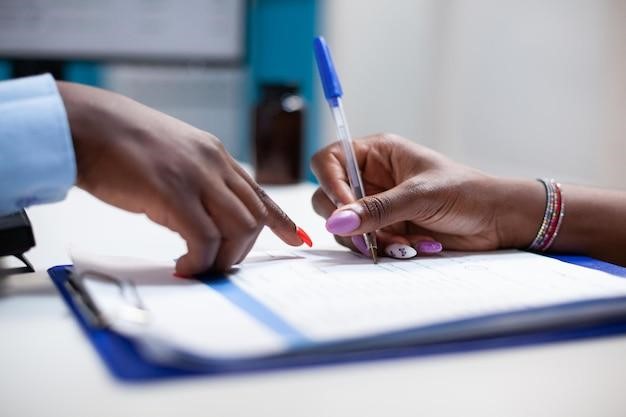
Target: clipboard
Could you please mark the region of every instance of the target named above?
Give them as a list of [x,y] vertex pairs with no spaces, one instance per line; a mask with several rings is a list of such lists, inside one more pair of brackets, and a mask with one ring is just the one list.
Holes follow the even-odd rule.
[[[71,265],[49,268],[48,273],[81,328],[102,359],[110,373],[118,380],[129,383],[143,383],[168,379],[198,376],[215,376],[236,373],[253,372],[338,364],[412,357],[419,357],[525,346],[538,344],[560,342],[615,335],[626,333],[626,316],[601,324],[582,323],[578,327],[528,332],[517,334],[414,346],[374,349],[355,352],[323,352],[310,356],[287,356],[269,359],[225,360],[206,361],[202,366],[186,369],[162,365],[147,361],[133,340],[110,330],[102,327],[96,310],[83,308],[91,302],[88,298],[79,300],[80,289],[73,286],[70,279]],[[550,255],[552,258],[626,278],[626,268],[582,256],[562,255]],[[130,304],[136,311],[137,317],[141,319],[141,300],[133,300]],[[120,291],[127,291],[132,295],[132,288],[128,289],[121,288]]]

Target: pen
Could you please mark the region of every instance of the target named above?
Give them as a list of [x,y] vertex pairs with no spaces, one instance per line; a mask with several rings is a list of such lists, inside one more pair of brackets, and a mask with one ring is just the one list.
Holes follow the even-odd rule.
[[[342,103],[343,91],[336,71],[334,66],[328,45],[323,37],[317,37],[314,41],[314,52],[324,92],[325,97],[329,105],[336,127],[338,137],[342,145],[343,152],[346,159],[346,168],[350,185],[356,200],[365,197],[365,193],[361,176],[352,145],[352,141]],[[375,232],[371,232],[363,235],[367,247],[371,254],[373,262],[377,264],[377,245]]]

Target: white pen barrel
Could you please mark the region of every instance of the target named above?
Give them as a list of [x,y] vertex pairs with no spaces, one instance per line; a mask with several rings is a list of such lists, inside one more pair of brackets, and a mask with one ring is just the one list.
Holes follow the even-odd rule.
[[338,106],[331,106],[332,113],[336,126],[338,138],[340,140],[346,159],[346,169],[351,187],[357,199],[363,198],[365,195],[363,184],[360,176],[358,163],[352,145],[351,136],[341,101],[340,99],[337,99]]
[[[349,129],[342,104],[341,99],[337,97],[336,102],[336,106],[331,105],[331,110],[335,123],[338,137],[343,148],[343,152],[346,159],[346,169],[351,188],[356,199],[360,199],[366,196],[359,168],[358,162],[356,158]],[[377,244],[375,232],[371,232],[363,235],[367,247],[372,251],[372,255],[376,264],[377,261],[375,255]]]

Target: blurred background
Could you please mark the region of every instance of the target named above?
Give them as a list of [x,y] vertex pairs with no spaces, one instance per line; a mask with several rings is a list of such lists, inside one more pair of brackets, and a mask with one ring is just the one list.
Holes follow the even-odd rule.
[[285,183],[312,178],[307,166],[311,154],[334,138],[333,128],[317,79],[311,47],[313,37],[321,33],[327,37],[344,86],[346,111],[354,136],[391,131],[446,153],[453,158],[495,174],[532,177],[551,176],[560,180],[626,189],[626,0],[396,0],[389,2],[374,0],[115,0],[0,0],[0,80],[50,71],[57,78],[115,90],[216,134],[236,157],[255,166],[263,183]]

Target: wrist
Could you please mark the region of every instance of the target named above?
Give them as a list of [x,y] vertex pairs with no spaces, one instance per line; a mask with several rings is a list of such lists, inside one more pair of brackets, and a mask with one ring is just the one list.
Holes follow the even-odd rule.
[[65,107],[67,116],[75,146],[79,144],[75,143],[84,135],[86,120],[85,116],[88,112],[89,101],[85,99],[84,91],[81,91],[83,87],[79,85],[65,82],[57,82],[57,86]]
[[75,154],[77,169],[77,185],[84,188],[84,180],[89,167],[93,165],[92,159],[97,158],[100,153],[97,137],[97,120],[104,118],[97,99],[93,98],[93,92],[98,90],[82,85],[64,82],[57,82],[57,86],[65,107],[71,133]]
[[524,249],[529,247],[536,235],[544,215],[546,204],[546,194],[545,189],[541,183],[535,180],[523,179],[497,178],[496,183],[499,191],[496,206],[496,227],[500,248],[513,248]]

